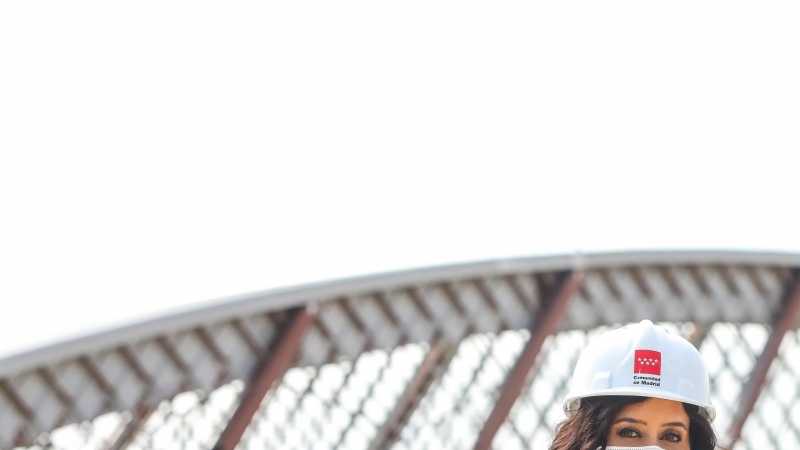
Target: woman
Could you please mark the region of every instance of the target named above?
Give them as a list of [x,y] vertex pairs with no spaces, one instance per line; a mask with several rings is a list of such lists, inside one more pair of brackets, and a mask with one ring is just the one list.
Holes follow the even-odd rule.
[[601,335],[584,350],[575,369],[571,389],[564,402],[563,409],[568,418],[558,426],[551,450],[612,450],[617,449],[712,450],[716,448],[716,437],[711,425],[716,413],[709,397],[709,380],[707,370],[697,349],[688,341],[646,320]]

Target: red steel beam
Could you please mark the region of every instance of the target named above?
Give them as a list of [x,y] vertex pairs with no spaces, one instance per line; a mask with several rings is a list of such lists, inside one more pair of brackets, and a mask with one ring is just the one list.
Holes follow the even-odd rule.
[[487,450],[491,448],[492,441],[499,429],[503,424],[524,387],[525,382],[547,337],[555,332],[560,321],[566,311],[570,300],[578,289],[584,274],[580,270],[563,274],[558,283],[546,298],[542,301],[542,306],[536,315],[530,330],[530,337],[515,364],[507,376],[497,401],[482,429],[475,445],[475,450]]
[[403,428],[431,385],[442,375],[455,353],[454,347],[441,339],[437,339],[431,346],[422,362],[393,409],[369,446],[369,450],[389,449],[398,439]]
[[154,408],[140,406],[131,412],[131,419],[122,427],[117,431],[115,436],[108,445],[104,447],[104,450],[126,450],[130,444],[134,441],[140,431],[155,410]]
[[280,381],[285,373],[295,361],[296,354],[316,316],[318,311],[317,305],[311,304],[295,311],[286,329],[277,337],[267,356],[255,373],[242,396],[241,402],[223,431],[213,450],[232,450],[237,446],[250,423],[257,412],[263,400],[276,383]]
[[21,447],[30,445],[37,431],[35,425],[36,418],[34,410],[27,405],[20,394],[15,389],[8,379],[0,379],[0,394],[5,396],[13,409],[18,415],[24,419],[24,424],[17,429],[14,437],[10,438],[13,443],[12,447]]
[[742,430],[758,399],[766,381],[768,373],[773,361],[777,356],[780,345],[786,333],[793,328],[797,322],[800,311],[800,274],[794,271],[794,282],[788,290],[781,309],[778,314],[767,343],[758,358],[752,372],[740,398],[739,407],[728,432],[728,441],[731,447],[740,439]]

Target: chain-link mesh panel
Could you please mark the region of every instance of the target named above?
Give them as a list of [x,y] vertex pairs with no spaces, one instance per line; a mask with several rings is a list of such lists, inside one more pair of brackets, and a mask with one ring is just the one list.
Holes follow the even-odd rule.
[[748,419],[742,431],[742,438],[733,449],[759,450],[767,447],[789,449],[800,448],[800,331],[794,330],[786,334],[781,344],[778,357],[772,365],[769,379],[755,407],[755,411]]
[[192,450],[209,449],[214,444],[238,402],[243,389],[243,383],[236,381],[206,394],[201,391],[194,391],[181,394],[170,401],[161,402],[134,436],[128,449],[135,450],[160,449],[171,449]]
[[738,401],[744,385],[752,371],[758,355],[762,350],[768,336],[768,332],[763,325],[747,324],[717,323],[712,326],[699,349],[708,368],[711,381],[711,400],[717,411],[717,417],[714,423],[716,429],[724,432],[728,429],[738,409]]
[[113,441],[116,431],[122,428],[129,417],[124,413],[110,413],[101,416],[91,422],[85,422],[62,427],[48,434],[41,434],[37,440],[40,444],[29,448],[29,450],[58,449],[76,449],[99,450],[105,449]]
[[506,374],[520,353],[528,337],[528,332],[509,331],[498,334],[473,335],[462,341],[441,380],[432,386],[400,434],[400,440],[394,445],[394,449],[416,449],[467,448],[473,445],[481,426],[491,410],[497,392]]
[[[509,373],[530,336],[527,328],[562,272],[527,272],[437,279],[417,285],[355,291],[320,298],[320,313],[300,344],[296,364],[266,396],[238,448],[245,450],[268,448],[331,449],[472,449]],[[51,363],[0,376],[0,447],[10,450],[15,442],[30,449],[210,449],[239,403],[245,384],[280,336],[289,310],[264,311],[266,303],[224,317],[182,322],[174,331],[166,330]],[[577,356],[592,335],[620,324],[650,318],[687,337],[699,347],[710,371],[713,402],[719,410],[715,428],[725,433],[738,409],[739,397],[770,334],[769,322],[777,315],[794,276],[786,267],[724,266],[698,264],[603,268],[588,270],[561,323],[560,332],[546,340],[520,396],[494,440],[495,447],[514,449],[546,448],[555,425],[562,419],[561,406]],[[800,338],[792,331],[784,340],[765,387],[736,448],[797,448],[800,444],[799,376]],[[430,359],[434,349],[447,355]]]
[[[266,399],[239,447],[243,450],[269,448],[306,449],[368,449],[428,352],[429,344],[406,344],[390,351],[378,350],[362,353],[358,358],[314,367],[300,367],[289,370],[275,391]],[[505,379],[529,337],[528,331],[513,330],[500,333],[476,334],[463,339],[442,374],[430,386],[419,403],[399,430],[392,449],[471,449]],[[244,385],[237,380],[210,392],[190,391],[163,402],[149,412],[103,414],[93,421],[62,427],[36,438],[38,444],[27,449],[113,449],[116,441],[129,432],[128,449],[210,449],[237,405]],[[604,326],[587,331],[575,330],[562,332],[548,339],[524,390],[495,439],[494,447],[509,449],[547,448],[555,425],[563,418],[561,406],[576,359],[591,337],[612,327]],[[737,449],[796,448],[800,443],[800,331],[787,334],[765,390],[744,429]],[[739,395],[768,336],[768,327],[756,324],[715,323],[704,334],[699,348],[710,371],[712,400],[718,411],[715,429],[725,432],[737,410]],[[691,339],[697,330],[691,324],[660,324]]]
[[561,402],[569,389],[569,377],[582,350],[588,341],[588,337],[598,332],[571,331],[562,333],[551,338],[545,345],[543,353],[533,371],[535,375],[516,403],[509,416],[499,431],[494,441],[495,447],[511,450],[515,449],[546,448],[552,439],[555,425],[563,419],[563,415]]
[[246,449],[280,448],[285,449],[311,449],[318,450],[340,448],[366,449],[387,417],[428,350],[428,345],[409,344],[390,351],[376,350],[361,354],[355,361],[345,361],[325,365],[318,368],[310,367],[290,369],[269,401],[263,403],[256,422],[239,448]]
[[218,388],[207,395],[201,391],[191,391],[180,394],[171,401],[163,401],[154,409],[150,411],[111,413],[99,417],[94,420],[66,426],[39,437],[40,445],[29,447],[30,450],[46,449],[65,450],[69,449],[108,450],[126,448],[131,450],[172,449],[198,450],[211,448],[239,400],[244,383],[236,381]]

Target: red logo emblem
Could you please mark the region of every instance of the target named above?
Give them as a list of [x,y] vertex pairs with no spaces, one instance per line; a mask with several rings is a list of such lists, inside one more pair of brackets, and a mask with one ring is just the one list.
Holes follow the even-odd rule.
[[650,350],[635,350],[634,369],[634,373],[647,374],[661,376],[661,352]]

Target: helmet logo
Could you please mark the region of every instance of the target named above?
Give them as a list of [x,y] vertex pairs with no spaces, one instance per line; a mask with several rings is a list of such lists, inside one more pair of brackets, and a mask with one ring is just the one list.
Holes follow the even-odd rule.
[[634,365],[634,374],[646,374],[660,376],[661,374],[661,353],[653,350],[635,350]]

